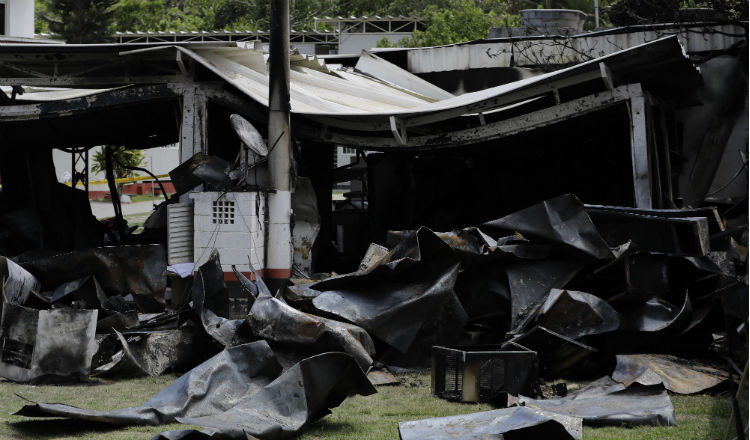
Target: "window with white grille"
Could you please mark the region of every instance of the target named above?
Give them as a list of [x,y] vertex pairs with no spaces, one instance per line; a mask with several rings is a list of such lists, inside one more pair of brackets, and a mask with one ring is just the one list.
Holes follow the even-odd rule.
[[235,218],[235,201],[228,201],[218,200],[213,202],[212,219],[212,223],[217,224],[234,224]]

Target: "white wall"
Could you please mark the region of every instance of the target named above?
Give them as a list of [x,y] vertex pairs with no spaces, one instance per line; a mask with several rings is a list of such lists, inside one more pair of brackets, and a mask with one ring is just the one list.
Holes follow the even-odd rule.
[[9,36],[30,38],[34,38],[34,18],[35,0],[5,0],[5,35]]
[[339,38],[338,54],[360,54],[363,49],[368,49],[375,48],[378,41],[385,37],[394,44],[397,44],[402,38],[414,36],[412,32],[397,33],[342,33]]

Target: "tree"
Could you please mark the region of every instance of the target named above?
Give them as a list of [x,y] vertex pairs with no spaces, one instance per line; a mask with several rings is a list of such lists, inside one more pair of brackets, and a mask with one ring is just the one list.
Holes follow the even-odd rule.
[[[106,155],[108,150],[112,151],[113,159],[113,169],[115,178],[124,178],[134,176],[136,172],[129,168],[142,166],[145,158],[141,150],[126,149],[125,147],[105,146],[94,154],[93,159],[93,163],[91,169],[93,173],[102,173],[106,172]],[[123,183],[117,183],[118,193],[122,193]]]
[[170,6],[163,0],[120,0],[115,8],[113,16],[115,29],[118,31],[158,31],[165,30]]
[[110,39],[111,32],[110,25],[113,19],[113,8],[118,0],[51,0],[48,6],[48,14],[45,18],[48,22],[50,31],[59,35],[68,43],[104,43]]
[[453,7],[444,9],[433,5],[429,6],[424,12],[427,23],[426,31],[415,31],[413,38],[406,42],[409,47],[435,46],[479,39],[487,38],[489,28],[501,21],[491,13],[487,13],[473,0],[459,0],[454,2]]

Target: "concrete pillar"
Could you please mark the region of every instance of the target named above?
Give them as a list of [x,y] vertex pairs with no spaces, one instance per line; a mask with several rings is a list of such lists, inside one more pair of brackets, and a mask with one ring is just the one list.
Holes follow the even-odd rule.
[[272,287],[280,287],[291,277],[292,247],[290,222],[291,216],[291,148],[289,86],[289,0],[272,0],[270,12],[269,87],[269,128],[268,135],[269,153],[268,160],[271,184],[275,192],[268,195],[268,230],[267,257],[265,275]]
[[17,37],[34,38],[34,24],[35,0],[5,0],[5,35]]

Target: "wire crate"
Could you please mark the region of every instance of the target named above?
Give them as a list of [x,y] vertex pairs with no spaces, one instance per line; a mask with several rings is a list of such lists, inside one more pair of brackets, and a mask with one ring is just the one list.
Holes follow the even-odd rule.
[[485,402],[505,406],[508,394],[522,394],[528,396],[536,396],[538,368],[536,351],[501,351],[499,345],[449,346],[432,346],[432,357],[431,386],[433,394],[446,399],[464,402]]

